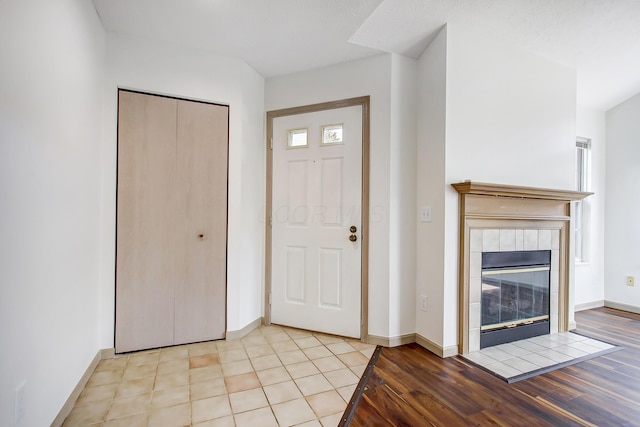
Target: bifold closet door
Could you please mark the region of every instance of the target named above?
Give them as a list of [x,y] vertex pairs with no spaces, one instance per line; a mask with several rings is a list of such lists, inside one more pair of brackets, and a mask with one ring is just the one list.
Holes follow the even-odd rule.
[[120,90],[119,95],[118,134],[118,163],[116,285],[116,353],[222,338],[225,332],[226,282],[227,153],[228,145],[228,107]]

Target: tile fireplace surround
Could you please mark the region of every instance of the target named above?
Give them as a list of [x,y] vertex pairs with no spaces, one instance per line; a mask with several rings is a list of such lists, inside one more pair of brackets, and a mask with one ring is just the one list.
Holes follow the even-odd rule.
[[480,307],[481,285],[481,266],[482,252],[495,252],[533,250],[552,250],[550,284],[551,288],[550,303],[550,333],[566,332],[569,327],[569,282],[571,202],[588,196],[593,193],[473,182],[466,181],[453,185],[460,197],[459,288],[459,354],[480,350],[480,334],[481,312]]

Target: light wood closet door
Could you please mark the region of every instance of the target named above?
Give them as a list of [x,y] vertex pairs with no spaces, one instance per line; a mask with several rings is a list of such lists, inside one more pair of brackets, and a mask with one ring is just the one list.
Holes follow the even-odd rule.
[[123,91],[119,91],[116,298],[116,353],[222,338],[225,332],[226,279],[227,169],[228,130],[228,107]]

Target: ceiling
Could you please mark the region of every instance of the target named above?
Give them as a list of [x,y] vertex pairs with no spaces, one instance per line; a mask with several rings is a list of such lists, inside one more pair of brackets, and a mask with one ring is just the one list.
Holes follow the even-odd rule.
[[94,0],[95,6],[107,31],[141,36],[205,50],[220,55],[241,58],[266,78],[343,62],[385,52],[393,52],[417,58],[443,25],[450,24],[462,31],[468,31],[487,43],[507,43],[577,69],[579,105],[606,110],[640,92],[640,1],[636,0]]

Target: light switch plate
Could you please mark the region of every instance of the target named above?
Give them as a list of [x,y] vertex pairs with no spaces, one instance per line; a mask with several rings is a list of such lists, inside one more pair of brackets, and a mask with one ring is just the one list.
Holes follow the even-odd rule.
[[432,210],[431,206],[422,206],[420,212],[420,221],[423,222],[431,222],[432,220]]

